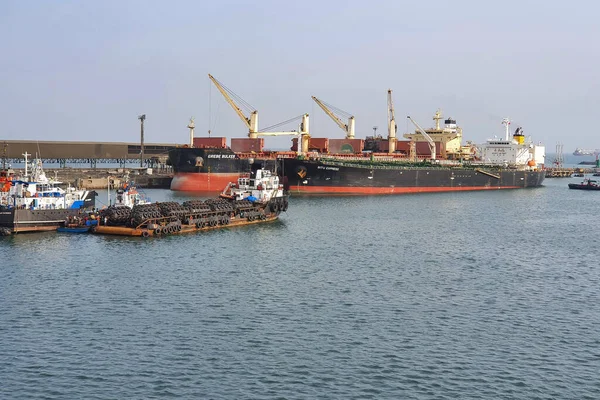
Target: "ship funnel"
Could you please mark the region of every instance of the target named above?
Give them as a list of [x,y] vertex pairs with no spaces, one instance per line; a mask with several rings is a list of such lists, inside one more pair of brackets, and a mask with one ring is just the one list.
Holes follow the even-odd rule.
[[522,127],[518,127],[513,135],[513,139],[519,144],[524,144],[525,140],[525,136],[524,136]]

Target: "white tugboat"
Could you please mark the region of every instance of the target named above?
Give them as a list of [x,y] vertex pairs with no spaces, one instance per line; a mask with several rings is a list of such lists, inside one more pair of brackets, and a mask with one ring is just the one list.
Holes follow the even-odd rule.
[[134,184],[130,182],[131,183],[124,183],[121,187],[117,189],[116,194],[115,201],[114,205],[120,207],[127,207],[131,208],[136,205],[148,204],[152,202],[144,194],[139,192]]
[[23,178],[13,175],[6,175],[0,193],[0,234],[7,234],[32,231],[48,231],[55,230],[60,226],[70,217],[74,217],[92,210],[95,206],[95,198],[97,194],[95,191],[79,190],[69,186],[66,190],[60,187],[61,182],[55,181],[47,178],[42,167],[42,162],[38,159],[34,160],[31,176],[29,175],[27,153],[25,153],[25,170]]
[[283,185],[279,181],[279,177],[268,170],[264,169],[258,169],[247,176],[239,178],[237,183],[230,183],[221,194],[221,197],[230,198],[237,200],[248,200],[255,202],[266,204],[272,201],[276,203],[283,203],[287,204],[287,197],[285,193]]

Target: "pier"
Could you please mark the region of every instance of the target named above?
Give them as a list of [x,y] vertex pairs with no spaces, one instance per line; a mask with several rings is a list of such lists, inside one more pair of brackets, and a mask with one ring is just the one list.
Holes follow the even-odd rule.
[[[24,162],[24,154],[35,155],[44,162],[44,169],[48,177],[60,182],[82,188],[91,189],[98,189],[117,186],[127,180],[135,182],[138,187],[151,188],[169,188],[172,178],[172,169],[167,163],[168,151],[178,145],[159,143],[148,143],[143,146],[143,153],[141,144],[133,143],[107,142],[47,141],[16,140],[0,140],[0,158],[7,166],[11,164],[19,164]],[[106,164],[115,166],[110,169]],[[57,165],[58,168],[48,167]]]
[[575,169],[571,168],[547,168],[545,171],[545,178],[566,178],[570,177],[575,173]]
[[142,146],[140,143],[112,142],[47,141],[23,140],[0,140],[0,157],[10,163],[16,163],[23,162],[23,154],[27,153],[41,159],[43,163],[55,163],[64,168],[69,164],[87,164],[92,168],[96,168],[100,164],[115,164],[124,169],[128,165],[136,163],[142,167],[165,168],[169,149],[176,148],[177,144],[147,143]]

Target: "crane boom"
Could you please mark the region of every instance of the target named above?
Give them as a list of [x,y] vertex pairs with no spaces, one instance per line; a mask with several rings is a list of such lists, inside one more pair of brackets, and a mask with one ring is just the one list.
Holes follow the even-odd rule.
[[210,74],[207,74],[209,78],[217,88],[226,100],[242,120],[249,130],[249,134],[248,134],[250,138],[257,138],[256,134],[258,131],[258,111],[255,110],[251,112],[249,119],[238,106],[227,92],[221,83]]
[[309,132],[309,114],[307,113],[301,116],[301,122],[298,131],[278,132],[257,132],[256,134],[259,136],[284,136],[288,135],[299,136],[298,154],[305,154],[308,152],[310,135]]
[[355,135],[355,120],[353,115],[348,118],[348,123],[344,124],[342,120],[323,102],[314,96],[310,96],[328,116],[346,133],[346,138],[353,139]]
[[395,119],[393,102],[392,97],[392,91],[390,88],[388,91],[388,151],[390,154],[395,152],[396,148],[396,123]]
[[428,134],[409,116],[406,117],[415,125],[415,127],[418,129],[428,142],[430,149],[431,155],[431,159],[434,160],[436,159],[436,148],[435,143],[429,134]]

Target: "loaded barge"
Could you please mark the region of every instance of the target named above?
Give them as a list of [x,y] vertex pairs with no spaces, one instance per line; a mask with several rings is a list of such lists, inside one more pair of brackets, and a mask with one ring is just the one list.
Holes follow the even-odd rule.
[[229,183],[218,198],[203,200],[191,200],[183,203],[167,202],[135,205],[131,208],[127,207],[110,207],[99,214],[99,225],[92,227],[91,232],[98,234],[146,237],[152,237],[195,232],[233,226],[242,226],[277,220],[282,211],[288,211],[288,197],[279,181],[279,177],[264,169],[259,169],[247,176],[239,178],[236,183]]

